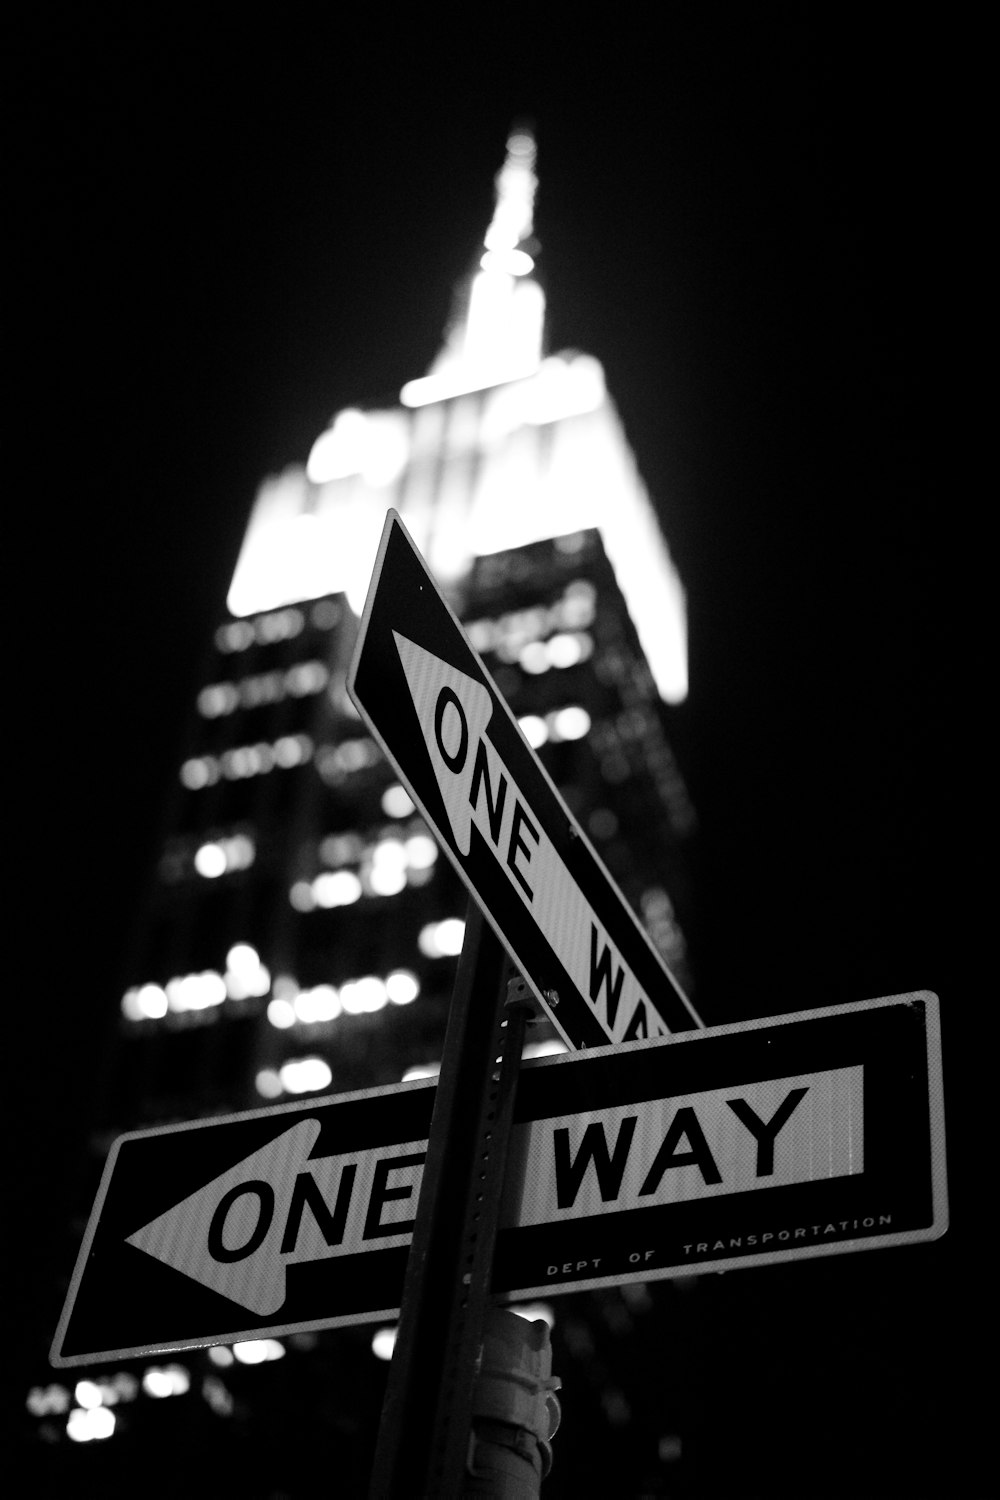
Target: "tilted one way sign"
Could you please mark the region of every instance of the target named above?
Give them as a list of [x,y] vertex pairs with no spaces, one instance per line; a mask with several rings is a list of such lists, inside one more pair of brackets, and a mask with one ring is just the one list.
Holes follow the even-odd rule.
[[575,1049],[664,1035],[701,1025],[697,1014],[660,958],[548,776],[394,511],[388,512],[348,680],[354,702],[460,875],[568,1045]]
[[[919,993],[530,1062],[521,1070],[505,1194],[494,1260],[493,1293],[502,1300],[931,1239],[947,1228],[937,997]],[[66,1367],[99,1359],[396,1318],[430,1127],[434,1085],[425,1082],[122,1136],[112,1148],[53,1347],[53,1364]]]

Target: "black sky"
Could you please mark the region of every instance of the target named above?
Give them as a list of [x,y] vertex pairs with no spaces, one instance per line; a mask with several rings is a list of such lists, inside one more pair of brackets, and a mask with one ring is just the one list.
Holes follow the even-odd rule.
[[[941,1245],[893,1253],[930,1329],[922,1389],[964,1359],[959,1327],[976,1313],[975,1281],[957,1286],[975,1256],[982,999],[966,831],[977,802],[967,757],[970,640],[954,563],[965,526],[947,415],[952,397],[947,332],[963,273],[954,253],[954,38],[901,14],[791,6],[669,6],[657,20],[545,21],[498,11],[482,22],[387,13],[369,23],[242,16],[229,27],[162,9],[114,19],[78,12],[14,25],[8,56],[8,217],[19,268],[9,280],[8,575],[12,595],[10,659],[25,683],[8,702],[23,769],[13,801],[27,835],[17,881],[25,902],[8,951],[28,950],[12,990],[29,1006],[23,1056],[43,1060],[30,1114],[26,1202],[43,1240],[64,1215],[78,1163],[71,1142],[91,1099],[88,1071],[114,1018],[127,945],[191,694],[259,478],[306,457],[311,441],[339,406],[394,397],[435,356],[455,281],[467,268],[488,219],[506,132],[516,116],[535,120],[541,181],[536,211],[553,349],[574,345],[600,357],[689,593],[692,692],[672,728],[703,827],[696,857],[703,915],[695,939],[699,1005],[710,1023],[930,987],[942,997],[954,1229]],[[971,1386],[951,1386],[947,1421],[976,1410]],[[31,1309],[50,1305],[41,1270]],[[28,1330],[33,1355],[51,1331]]]

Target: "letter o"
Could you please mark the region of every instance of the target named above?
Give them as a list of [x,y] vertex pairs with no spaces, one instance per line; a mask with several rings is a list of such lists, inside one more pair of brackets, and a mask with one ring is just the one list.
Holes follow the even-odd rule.
[[635,1264],[639,1262],[641,1258],[640,1254],[638,1252],[634,1252],[629,1254],[629,1260],[630,1264]]
[[[224,1263],[232,1263],[245,1258],[259,1248],[269,1229],[274,1211],[274,1192],[270,1185],[264,1181],[256,1180],[237,1185],[224,1194],[213,1215],[208,1233],[207,1248],[214,1260]],[[246,1242],[237,1249],[228,1249],[223,1242],[223,1233],[231,1207],[238,1199],[247,1194],[255,1194],[258,1200],[258,1213],[256,1225]]]
[[865,1217],[862,1222],[864,1227],[872,1227],[875,1221],[873,1217]]
[[786,1231],[780,1231],[778,1237],[780,1241],[788,1240],[790,1237],[789,1231],[785,1230]]
[[[439,691],[434,714],[434,729],[437,746],[448,768],[454,773],[461,771],[467,757],[469,742],[468,726],[461,703],[455,692],[449,686],[445,686]],[[445,746],[443,736],[443,720],[445,711],[449,704],[453,706],[458,715],[460,730],[460,737],[457,751],[453,755]]]

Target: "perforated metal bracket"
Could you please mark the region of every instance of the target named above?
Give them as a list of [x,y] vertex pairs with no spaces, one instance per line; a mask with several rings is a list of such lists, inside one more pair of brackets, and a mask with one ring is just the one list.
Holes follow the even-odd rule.
[[[506,995],[504,1005],[506,1009],[518,1009],[526,1012],[526,1018],[529,1024],[547,1019],[544,1012],[535,995],[524,978],[518,974],[514,974],[507,980]],[[545,993],[551,1003],[558,1003],[558,998],[554,991]]]

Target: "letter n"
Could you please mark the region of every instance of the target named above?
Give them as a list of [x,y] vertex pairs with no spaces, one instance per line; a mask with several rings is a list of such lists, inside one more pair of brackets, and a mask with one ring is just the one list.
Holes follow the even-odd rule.
[[500,773],[495,800],[490,779],[485,741],[480,737],[476,751],[472,781],[469,796],[469,804],[475,809],[479,796],[480,785],[484,787],[491,839],[495,846],[499,845],[507,787],[507,779]]
[[328,1246],[342,1244],[357,1165],[349,1162],[342,1169],[335,1207],[331,1213],[315,1180],[308,1171],[301,1172],[296,1176],[287,1220],[280,1248],[282,1254],[295,1251],[304,1208],[308,1206]]

